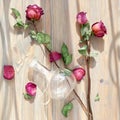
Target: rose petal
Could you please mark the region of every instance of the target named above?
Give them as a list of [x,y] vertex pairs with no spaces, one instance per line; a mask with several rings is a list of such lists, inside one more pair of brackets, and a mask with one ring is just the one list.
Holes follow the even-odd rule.
[[26,14],[26,18],[29,20],[39,20],[44,13],[43,14],[43,9],[37,5],[35,3],[34,5],[30,5],[27,7]]
[[86,12],[80,12],[79,14],[78,12],[76,19],[77,17],[77,22],[80,24],[86,24],[88,20],[87,21]]
[[3,77],[7,80],[12,80],[13,79],[15,75],[15,71],[13,66],[11,65],[4,65],[3,72]]
[[56,52],[52,52],[49,54],[50,60],[50,62],[53,62],[58,60],[61,59],[62,56],[61,53],[54,51]]
[[92,30],[95,36],[99,37],[103,37],[106,33],[107,35],[107,31],[105,26],[103,22],[101,21],[99,22],[97,22],[92,25]]
[[35,83],[29,82],[25,85],[25,87],[27,94],[32,95],[30,96],[35,96],[36,95],[36,91],[37,87]]
[[77,81],[81,81],[85,75],[85,70],[83,68],[79,67],[74,69],[73,68],[73,73]]

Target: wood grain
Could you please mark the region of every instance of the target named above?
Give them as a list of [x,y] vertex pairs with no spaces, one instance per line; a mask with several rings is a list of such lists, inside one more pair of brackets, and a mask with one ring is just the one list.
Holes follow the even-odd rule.
[[[98,51],[98,55],[91,63],[91,70],[90,68],[92,82],[91,103],[94,116],[94,120],[120,120],[120,56],[120,0],[99,0],[101,1],[93,0],[83,0],[85,1],[77,0],[22,0],[18,1],[12,0],[0,0],[0,49],[1,53],[0,62],[0,98],[1,96],[0,105],[0,120],[87,120],[86,116],[82,110],[80,105],[74,100],[74,107],[68,118],[64,118],[61,113],[61,109],[65,102],[66,102],[74,96],[71,95],[66,101],[61,101],[51,100],[47,106],[44,106],[40,103],[42,102],[40,98],[36,96],[33,102],[29,102],[25,100],[23,96],[23,92],[25,92],[24,86],[29,80],[28,74],[29,70],[29,65],[32,59],[35,57],[45,65],[51,69],[56,69],[54,65],[50,65],[45,52],[46,52],[43,46],[41,47],[35,44],[31,45],[31,40],[28,35],[22,32],[18,31],[13,28],[15,21],[11,13],[11,7],[18,9],[21,13],[23,20],[25,20],[25,11],[26,7],[30,4],[37,4],[43,7],[45,14],[37,27],[41,30],[51,35],[52,41],[52,46],[53,50],[60,51],[60,47],[63,42],[67,43],[70,51],[73,55],[73,63],[68,67],[72,68],[78,65],[84,66],[84,62],[82,61],[80,56],[77,51],[79,48],[78,44],[80,39],[79,36],[78,29],[76,25],[76,14],[80,11],[87,11],[87,16],[91,24],[95,23],[94,22],[102,20],[105,24],[107,28],[107,35],[103,39],[103,40],[95,38],[92,39],[92,51]],[[14,65],[16,73],[15,79],[12,81],[5,81],[2,75],[2,69],[3,65],[8,63]],[[81,83],[77,85],[76,90],[86,105],[86,97],[87,83],[85,78]],[[94,100],[97,93],[99,93],[100,99],[99,103],[94,101]],[[5,45],[5,41],[9,42],[8,43],[8,50],[6,50]],[[62,62],[58,62],[59,66],[63,66]]]

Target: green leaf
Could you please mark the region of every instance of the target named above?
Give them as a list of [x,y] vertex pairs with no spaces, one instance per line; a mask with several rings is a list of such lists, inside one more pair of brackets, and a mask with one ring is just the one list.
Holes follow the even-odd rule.
[[65,64],[67,65],[71,63],[72,61],[72,55],[68,55],[65,59]]
[[67,57],[69,54],[67,45],[64,43],[63,44],[61,48],[61,52],[64,57]]
[[30,26],[28,24],[24,24],[24,29],[26,29]]
[[38,34],[34,34],[33,32],[32,37],[33,38],[40,44],[47,44],[51,45],[49,44],[51,39],[49,35],[41,32],[36,33]]
[[44,33],[44,38],[45,36],[44,40],[44,44],[50,43],[51,39],[50,35]]
[[84,36],[86,33],[87,32],[89,31],[90,27],[89,23],[85,23],[87,24],[82,25],[81,30],[82,31],[80,31],[82,36]]
[[47,43],[46,46],[50,51],[52,50],[52,46],[51,43]]
[[33,29],[30,33],[31,38],[36,40],[36,33]]
[[94,101],[96,101],[94,102],[100,101],[100,97],[98,93],[97,94]]
[[62,114],[66,117],[68,117],[68,113],[73,109],[73,104],[71,103],[67,103],[69,104],[64,105],[62,109]]
[[44,34],[41,32],[40,32],[36,34],[36,41],[40,44],[42,44],[44,41]]
[[40,32],[36,33],[35,31],[31,31],[30,34],[31,38],[37,41],[38,44],[45,44],[48,49],[51,50],[52,48],[51,42],[51,38],[48,34]]
[[20,12],[16,9],[15,8],[11,8],[12,11],[16,18],[19,18],[17,17],[21,18]]
[[71,74],[71,70],[67,69],[64,69],[64,72],[65,76],[70,76]]
[[64,43],[63,44],[61,48],[61,50],[63,61],[65,64],[66,65],[70,64],[72,61],[72,55],[69,53],[67,45]]
[[84,56],[88,55],[87,50],[87,45],[85,45],[78,50],[81,55],[86,55]]
[[90,57],[97,57],[98,53],[99,52],[90,52],[89,58]]
[[22,21],[18,21],[14,26],[14,27],[19,28],[27,29],[29,25],[28,24],[24,24]]
[[33,98],[32,96],[26,93],[25,95],[24,93],[24,98],[27,100],[29,100]]
[[28,28],[28,24],[26,24],[22,21],[21,16],[19,11],[14,8],[11,8],[12,11],[16,19],[16,25],[15,23],[14,27],[19,28],[24,28],[24,29]]
[[81,33],[82,38],[81,42],[83,42],[89,40],[91,35],[92,35],[92,31],[90,29],[90,25],[91,24],[87,23],[83,25],[82,25],[80,33]]
[[13,26],[16,27],[20,28],[24,27],[24,24],[21,19],[22,18],[18,18],[16,19],[17,23]]

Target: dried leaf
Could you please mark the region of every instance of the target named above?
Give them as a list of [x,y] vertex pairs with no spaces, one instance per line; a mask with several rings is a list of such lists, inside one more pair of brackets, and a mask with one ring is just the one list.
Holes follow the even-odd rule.
[[67,105],[66,103],[62,109],[62,114],[66,117],[68,117],[68,113],[73,109],[73,104],[72,103],[68,103]]

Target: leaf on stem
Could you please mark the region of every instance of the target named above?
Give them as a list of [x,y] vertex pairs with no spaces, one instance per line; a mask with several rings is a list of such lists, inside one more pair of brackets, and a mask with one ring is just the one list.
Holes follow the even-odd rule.
[[68,117],[68,113],[73,109],[73,104],[72,103],[68,103],[64,105],[62,109],[62,114],[66,117]]
[[45,44],[48,49],[51,50],[51,39],[50,35],[49,35],[45,33],[41,32],[36,33],[33,29],[30,33],[31,38],[37,41],[38,44]]
[[33,29],[30,33],[30,36],[31,38],[36,40],[36,33]]
[[50,42],[46,44],[46,47],[51,51],[52,50],[52,46],[51,42]]
[[67,65],[71,63],[72,61],[72,54],[69,53],[67,45],[64,43],[63,44],[61,48],[61,51],[64,64]]
[[21,18],[20,12],[16,9],[15,8],[11,8],[12,12],[14,15],[16,20],[16,24],[13,26],[17,28],[22,28],[27,29],[29,25],[23,22]]
[[30,100],[34,97],[30,95],[26,93],[27,94],[23,94],[25,99],[28,100]]
[[69,75],[73,72],[72,71],[68,69],[64,69],[64,75],[67,76],[71,76]]
[[87,49],[87,45],[85,45],[78,50],[81,55],[87,56],[88,54]]
[[92,33],[90,29],[90,24],[88,23],[84,24],[83,24],[80,31],[82,38],[81,42],[83,42],[89,40],[91,35],[92,35]]
[[20,12],[16,9],[15,8],[11,8],[12,12],[15,16],[17,19],[18,17],[21,18]]

